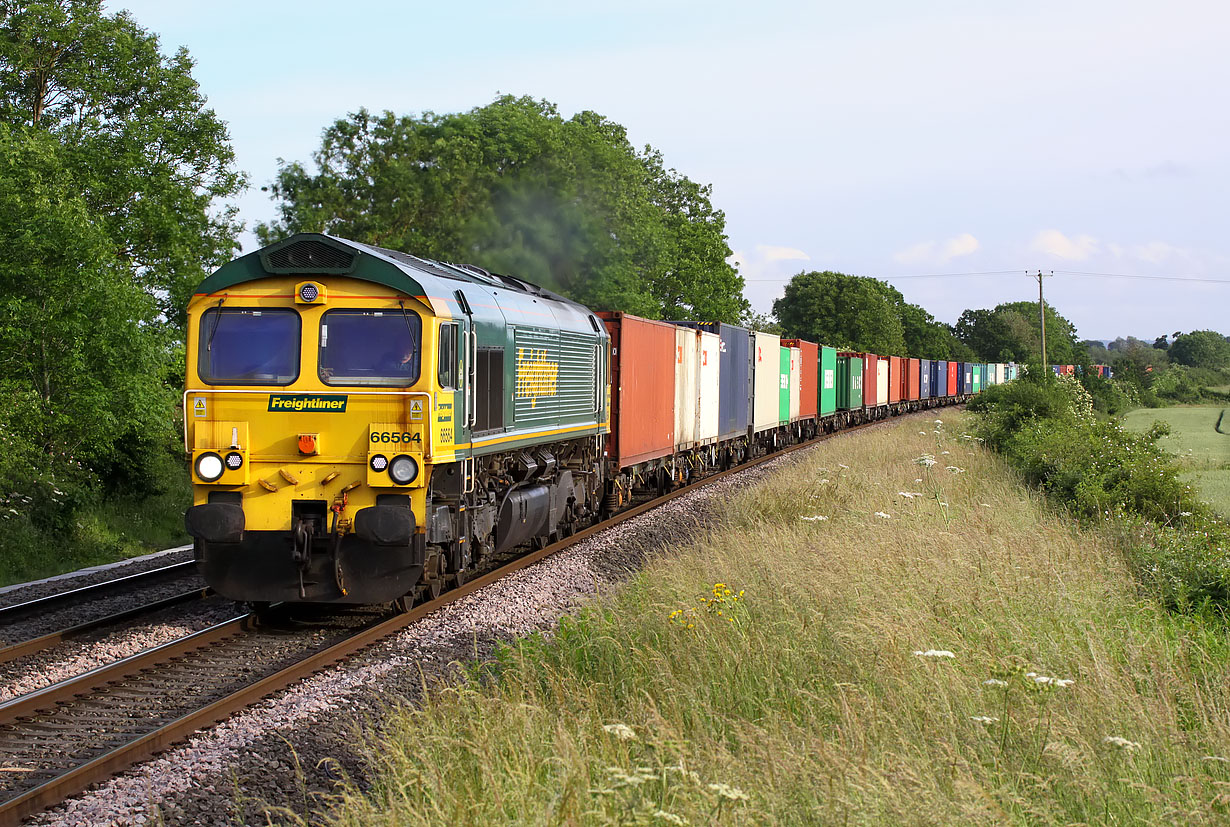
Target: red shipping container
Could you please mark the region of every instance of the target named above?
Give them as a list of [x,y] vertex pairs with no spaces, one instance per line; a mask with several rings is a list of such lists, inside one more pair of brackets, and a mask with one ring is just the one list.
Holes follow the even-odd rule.
[[607,442],[608,454],[622,468],[672,454],[674,449],[675,359],[676,326],[617,312],[598,312],[611,337],[612,370],[611,431]]
[[818,411],[818,393],[819,345],[797,339],[783,339],[781,344],[785,347],[796,347],[801,350],[802,364],[801,368],[800,399],[799,414],[800,418],[816,418]]
[[863,393],[865,407],[873,407],[879,404],[877,397],[877,365],[879,357],[873,354],[863,354],[864,370]]
[[920,395],[920,360],[917,358],[909,358],[905,360],[906,364],[906,399],[911,400],[918,400]]
[[958,374],[960,367],[960,363],[955,361],[949,361],[947,367],[947,390],[946,392],[948,396],[956,396],[958,388]]
[[900,401],[902,397],[901,391],[902,387],[901,376],[903,372],[903,357],[889,356],[889,390],[888,394],[890,403],[896,403]]

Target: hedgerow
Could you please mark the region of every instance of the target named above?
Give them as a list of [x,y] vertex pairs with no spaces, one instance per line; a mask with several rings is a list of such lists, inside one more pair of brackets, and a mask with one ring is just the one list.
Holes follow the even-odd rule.
[[1077,380],[1034,368],[1016,382],[989,388],[969,403],[969,409],[979,415],[975,432],[1028,480],[1083,519],[1104,521],[1116,525],[1138,577],[1171,607],[1189,610],[1200,608],[1230,609],[1230,527],[1179,478],[1180,470],[1156,443],[1170,431],[1164,423],[1157,423],[1144,435],[1127,432],[1118,421],[1096,418],[1091,395]]

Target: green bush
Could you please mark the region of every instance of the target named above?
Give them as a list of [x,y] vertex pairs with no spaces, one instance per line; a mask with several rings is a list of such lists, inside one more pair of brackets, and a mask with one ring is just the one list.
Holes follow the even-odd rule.
[[[1156,423],[1148,433],[1138,435],[1124,430],[1118,421],[1096,418],[1093,398],[1082,382],[1032,369],[1019,381],[989,388],[971,402],[969,408],[979,415],[976,432],[1031,482],[1084,519],[1106,520],[1121,528],[1128,555],[1142,581],[1157,592],[1168,606],[1188,610],[1211,606],[1230,609],[1230,530],[1179,478],[1179,468],[1155,443],[1169,431],[1165,423]],[[1167,371],[1182,374],[1182,368]]]

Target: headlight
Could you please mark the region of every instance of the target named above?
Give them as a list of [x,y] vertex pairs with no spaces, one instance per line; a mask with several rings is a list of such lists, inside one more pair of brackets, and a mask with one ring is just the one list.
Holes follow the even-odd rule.
[[418,466],[416,461],[411,457],[407,455],[399,455],[392,460],[388,467],[390,476],[393,481],[400,485],[405,485],[410,483],[417,477],[418,471]]
[[300,289],[300,296],[302,300],[307,303],[315,302],[319,295],[319,291],[316,285],[311,283],[306,283]]
[[229,452],[225,458],[225,465],[227,470],[235,471],[241,468],[244,460],[242,454],[235,452]]
[[386,470],[388,466],[388,459],[383,455],[377,454],[370,457],[370,466],[373,471],[378,472],[382,472]]
[[217,453],[211,452],[200,454],[196,462],[196,473],[199,478],[206,482],[213,482],[220,478],[224,471],[224,464],[222,458]]

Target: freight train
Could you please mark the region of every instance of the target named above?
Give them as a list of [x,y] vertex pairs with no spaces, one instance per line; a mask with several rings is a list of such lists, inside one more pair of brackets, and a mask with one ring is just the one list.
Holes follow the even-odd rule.
[[253,605],[284,602],[411,605],[465,581],[485,559],[525,545],[539,547],[624,507],[637,489],[665,489],[839,427],[966,399],[986,385],[1013,379],[1018,367],[855,353],[717,322],[660,322],[617,312],[597,312],[523,280],[474,267],[439,262],[321,234],[299,234],[223,265],[199,286],[189,305],[184,437],[195,496],[185,518],[201,573],[218,594]]

